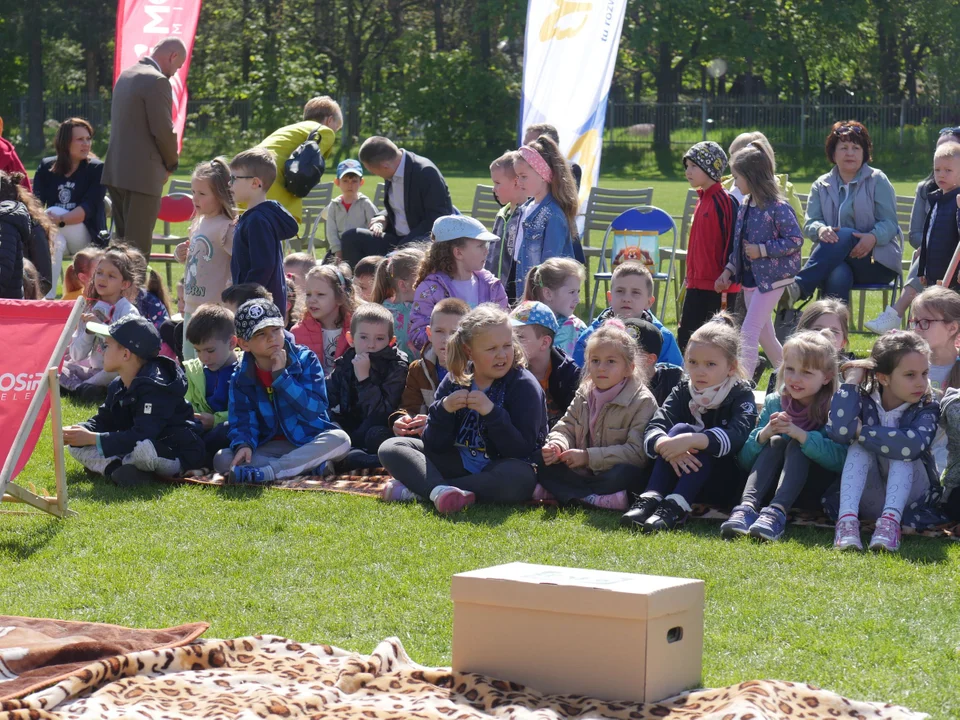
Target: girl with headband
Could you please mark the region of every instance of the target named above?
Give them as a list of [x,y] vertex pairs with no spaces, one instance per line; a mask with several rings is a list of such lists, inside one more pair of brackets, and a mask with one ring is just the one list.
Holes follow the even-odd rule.
[[543,135],[518,150],[514,165],[519,187],[531,198],[520,209],[520,225],[513,246],[505,249],[513,255],[517,298],[524,295],[526,277],[531,268],[551,257],[574,257],[575,222],[579,206],[576,185],[566,160],[553,140]]

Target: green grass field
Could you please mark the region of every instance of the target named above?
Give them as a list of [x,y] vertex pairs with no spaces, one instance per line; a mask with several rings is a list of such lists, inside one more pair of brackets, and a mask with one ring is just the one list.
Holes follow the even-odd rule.
[[[721,541],[717,523],[695,522],[684,532],[652,537],[633,535],[617,527],[617,514],[598,511],[475,507],[453,518],[441,518],[426,507],[387,505],[363,498],[330,494],[157,485],[122,491],[87,474],[68,457],[68,482],[76,518],[61,521],[35,514],[4,515],[0,521],[0,612],[154,627],[205,619],[214,638],[266,632],[368,652],[385,636],[398,635],[415,660],[429,664],[450,663],[452,606],[449,596],[451,574],[513,560],[704,579],[707,591],[703,684],[713,687],[761,677],[810,682],[856,698],[896,702],[941,717],[960,717],[960,544],[908,537],[898,556],[839,554],[830,549],[831,531],[790,527],[785,541],[776,545]],[[20,478],[43,488],[53,489],[52,446],[47,433]],[[682,183],[655,183],[654,202],[675,214],[687,190]],[[478,177],[450,178],[455,204],[468,208]],[[64,423],[79,422],[93,413],[93,407],[66,402]],[[870,337],[855,334],[852,347],[862,354],[869,348]],[[647,186],[652,183],[602,180],[602,184]],[[898,194],[909,194],[910,182],[898,183]],[[675,326],[671,304],[664,322]],[[879,300],[872,298],[868,312],[879,310]]]

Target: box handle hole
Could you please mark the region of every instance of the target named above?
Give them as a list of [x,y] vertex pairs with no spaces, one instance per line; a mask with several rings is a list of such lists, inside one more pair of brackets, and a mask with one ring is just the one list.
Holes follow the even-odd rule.
[[674,643],[682,640],[683,635],[683,631],[682,627],[678,626],[672,628],[667,631],[667,643]]

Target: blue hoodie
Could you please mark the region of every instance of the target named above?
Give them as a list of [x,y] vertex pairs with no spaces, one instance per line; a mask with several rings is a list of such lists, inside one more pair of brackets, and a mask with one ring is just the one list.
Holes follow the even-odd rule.
[[[667,363],[678,366],[683,368],[683,358],[672,332],[663,325],[649,310],[644,310],[641,318],[651,323],[660,330],[663,338],[663,344],[658,359],[658,363]],[[573,357],[574,362],[583,367],[585,360],[585,354],[586,344],[590,336],[608,319],[616,317],[611,308],[607,308],[582,332],[576,344]]]
[[286,307],[286,285],[283,267],[283,240],[296,236],[298,229],[298,224],[291,214],[276,201],[267,200],[243,212],[237,223],[234,235],[231,269],[233,284],[256,283],[265,287],[271,294],[275,305],[283,312]]

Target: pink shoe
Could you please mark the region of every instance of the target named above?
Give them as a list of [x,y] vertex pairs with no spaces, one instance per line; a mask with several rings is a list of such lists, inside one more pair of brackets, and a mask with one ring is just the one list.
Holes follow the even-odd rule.
[[869,550],[882,550],[890,552],[894,552],[898,551],[901,541],[901,525],[893,519],[885,516],[882,516],[877,520],[874,533],[869,544]]
[[860,525],[859,520],[855,517],[845,517],[838,520],[835,526],[835,534],[834,547],[840,550],[851,550],[849,549],[863,550],[863,547],[860,536]]
[[417,496],[396,479],[391,479],[385,485],[382,491],[381,497],[384,502],[409,502],[417,500]]
[[629,502],[626,490],[615,493],[603,495],[593,494],[588,496],[583,499],[586,503],[594,507],[623,512],[629,508]]
[[475,494],[452,486],[448,486],[433,498],[434,505],[439,513],[444,514],[450,514],[458,512],[465,508],[470,506],[475,503]]
[[538,483],[535,488],[532,495],[532,500],[539,502],[555,501],[555,497],[551,493]]

